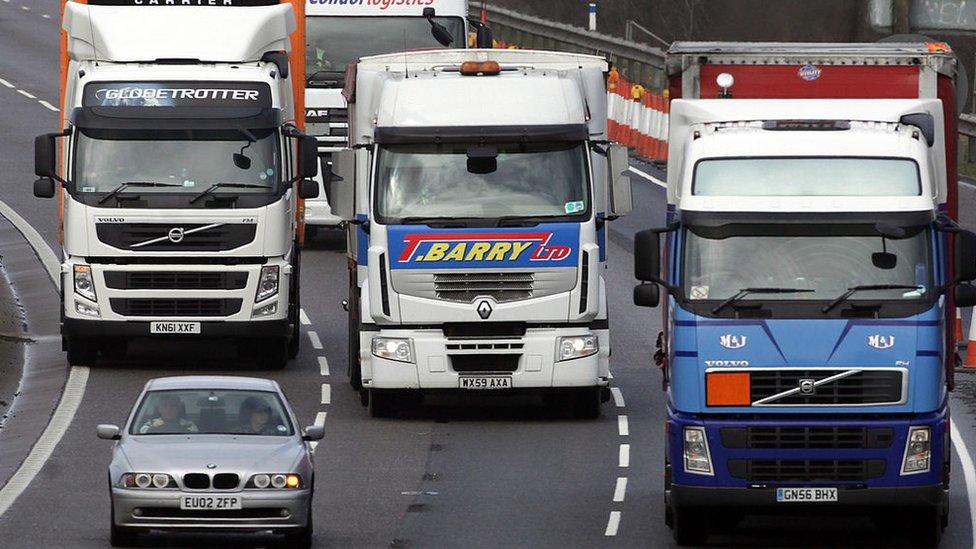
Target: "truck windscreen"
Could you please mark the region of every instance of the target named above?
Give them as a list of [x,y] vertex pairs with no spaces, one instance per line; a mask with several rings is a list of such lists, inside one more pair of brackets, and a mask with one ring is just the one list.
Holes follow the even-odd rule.
[[902,196],[920,196],[922,191],[918,165],[913,159],[894,158],[815,157],[806,158],[767,157],[763,158],[713,158],[700,160],[696,165],[692,194],[700,196],[861,196],[865,197]]
[[215,196],[225,193],[249,194],[278,192],[280,178],[280,168],[277,134],[274,130],[173,130],[169,131],[80,129],[75,135],[73,190],[77,195],[104,195],[127,183],[152,183],[163,184],[158,186],[143,185],[130,191],[141,195],[164,194],[197,194],[218,183],[243,184],[247,187],[221,188],[214,191]]
[[390,224],[444,220],[462,220],[537,219],[546,221],[580,219],[589,216],[588,169],[584,144],[567,142],[544,144],[502,144],[483,147],[463,144],[419,145],[390,145],[380,149],[376,174],[375,196],[377,220]]
[[[307,17],[306,70],[308,85],[314,87],[343,88],[347,65],[367,56],[396,52],[423,49],[440,49],[444,47],[432,36],[430,23],[423,17],[344,16],[340,17],[324,16]],[[434,20],[444,26],[454,38],[452,48],[465,48],[466,44],[464,21],[459,17],[435,17]]]
[[870,229],[852,230],[833,225],[809,226],[784,230],[785,226],[765,225],[729,230],[691,228],[684,230],[682,295],[690,301],[725,300],[748,288],[783,288],[808,290],[794,293],[757,293],[743,297],[742,301],[807,301],[830,302],[853,287],[865,285],[904,285],[918,289],[889,289],[858,292],[851,300],[918,300],[930,297],[934,284],[931,271],[930,231],[918,227],[906,231],[906,238],[894,239],[870,233]]

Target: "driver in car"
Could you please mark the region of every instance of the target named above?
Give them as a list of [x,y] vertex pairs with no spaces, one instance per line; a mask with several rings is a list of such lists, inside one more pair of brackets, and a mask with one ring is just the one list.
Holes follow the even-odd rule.
[[163,433],[195,433],[199,430],[194,423],[184,417],[182,400],[172,395],[162,395],[156,408],[157,417],[146,421],[139,429],[140,434]]

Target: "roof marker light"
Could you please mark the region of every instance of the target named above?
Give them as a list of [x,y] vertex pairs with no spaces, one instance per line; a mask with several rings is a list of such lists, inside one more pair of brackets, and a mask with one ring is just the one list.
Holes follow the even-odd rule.
[[465,76],[492,76],[499,75],[501,72],[500,64],[496,61],[485,61],[479,62],[469,61],[462,64],[460,68],[460,73]]
[[720,98],[731,98],[732,96],[730,89],[734,84],[735,81],[733,75],[724,71],[716,77],[716,83],[721,90],[722,90],[719,95]]

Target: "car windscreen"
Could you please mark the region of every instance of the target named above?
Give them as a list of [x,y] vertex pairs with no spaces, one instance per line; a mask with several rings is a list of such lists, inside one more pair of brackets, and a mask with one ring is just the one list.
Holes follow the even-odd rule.
[[145,394],[129,427],[129,433],[135,435],[178,434],[221,434],[271,436],[291,436],[294,432],[293,426],[278,395],[274,392],[241,390],[203,390],[180,390],[150,391]]
[[918,165],[913,159],[900,158],[834,157],[794,157],[786,158],[714,158],[700,160],[695,167],[693,194],[699,196],[855,196],[863,197],[920,196],[922,191]]
[[[101,129],[82,129],[76,133],[73,184],[74,191],[83,194],[109,193],[125,183],[138,183],[138,194],[198,193],[217,183],[243,184],[247,187],[221,188],[217,193],[228,191],[238,194],[256,194],[278,192],[280,173],[277,134],[274,130],[169,130],[165,131]],[[150,187],[147,183],[159,184]]]
[[[424,49],[440,49],[445,48],[432,36],[430,23],[424,17],[348,16],[315,16],[307,18],[306,74],[310,85],[342,89],[347,66],[363,57],[396,52]],[[466,44],[464,21],[458,17],[433,17],[434,21],[443,25],[454,39],[451,48],[464,48]]]
[[375,193],[378,219],[388,224],[409,223],[413,220],[438,220],[520,218],[544,221],[578,219],[589,215],[588,171],[584,144],[572,142],[519,143],[484,146],[460,144],[387,145],[380,150],[377,162]]

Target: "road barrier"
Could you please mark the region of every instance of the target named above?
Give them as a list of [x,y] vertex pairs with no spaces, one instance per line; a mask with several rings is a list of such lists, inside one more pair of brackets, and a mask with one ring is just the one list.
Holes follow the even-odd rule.
[[669,104],[667,91],[659,93],[648,90],[639,84],[634,84],[621,77],[617,70],[613,68],[608,79],[608,133],[611,140],[631,148],[636,156],[655,162],[666,162],[668,153],[667,141],[669,117]]

